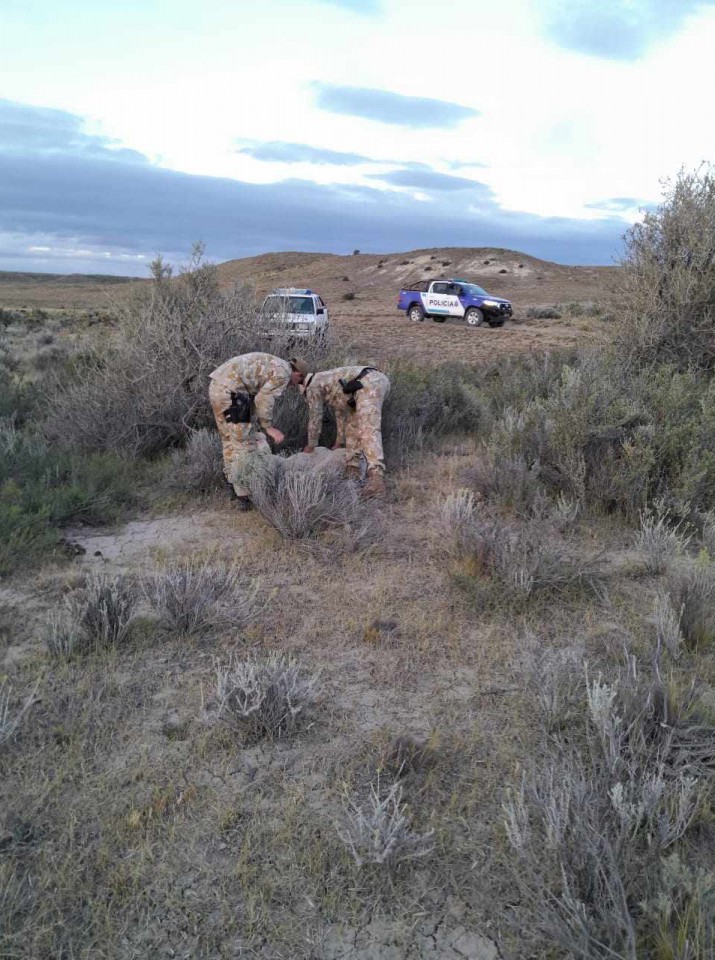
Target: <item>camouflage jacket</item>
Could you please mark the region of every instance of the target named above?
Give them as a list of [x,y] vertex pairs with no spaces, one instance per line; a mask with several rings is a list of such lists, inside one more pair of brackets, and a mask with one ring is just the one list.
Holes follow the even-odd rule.
[[309,409],[308,446],[317,446],[321,431],[324,407],[325,403],[335,411],[337,422],[338,442],[344,441],[344,420],[351,411],[348,405],[349,395],[344,394],[339,379],[347,381],[359,375],[366,365],[354,365],[315,373],[310,380],[304,394]]
[[210,374],[210,378],[218,382],[232,392],[243,391],[247,392],[254,398],[256,415],[262,428],[271,427],[276,399],[280,397],[290,382],[291,368],[288,362],[277,357],[266,353],[255,352],[231,358]]

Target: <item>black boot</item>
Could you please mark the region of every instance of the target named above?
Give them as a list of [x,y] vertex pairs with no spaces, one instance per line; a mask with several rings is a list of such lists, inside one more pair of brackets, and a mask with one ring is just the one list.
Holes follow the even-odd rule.
[[227,491],[229,500],[233,501],[239,511],[244,512],[250,511],[253,507],[250,497],[237,495],[234,486],[228,481],[226,481]]

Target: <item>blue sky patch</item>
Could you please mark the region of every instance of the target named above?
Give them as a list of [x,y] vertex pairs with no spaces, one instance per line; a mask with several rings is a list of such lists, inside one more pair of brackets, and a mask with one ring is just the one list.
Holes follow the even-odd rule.
[[667,39],[683,25],[688,16],[704,8],[715,4],[715,0],[605,0],[601,3],[594,0],[552,0],[547,15],[547,28],[549,36],[562,47],[592,56],[615,60],[632,60],[643,56],[654,43]]

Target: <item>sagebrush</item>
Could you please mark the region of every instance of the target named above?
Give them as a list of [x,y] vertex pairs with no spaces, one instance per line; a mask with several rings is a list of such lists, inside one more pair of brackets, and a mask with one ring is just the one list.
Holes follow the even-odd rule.
[[216,663],[215,719],[250,738],[280,738],[293,734],[301,724],[308,722],[319,692],[320,673],[307,671],[291,656],[273,652],[264,657],[250,656],[244,659],[234,654],[226,664]]

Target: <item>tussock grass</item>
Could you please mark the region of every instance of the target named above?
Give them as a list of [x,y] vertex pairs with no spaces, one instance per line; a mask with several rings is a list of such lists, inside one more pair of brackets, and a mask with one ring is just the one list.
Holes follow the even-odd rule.
[[143,581],[144,595],[158,614],[161,626],[170,632],[186,636],[200,635],[220,628],[231,628],[240,631],[248,625],[255,613],[258,582],[246,579],[237,567],[227,567],[210,558],[202,562],[190,560],[167,565],[160,573]]
[[89,574],[85,586],[70,597],[63,609],[51,615],[45,634],[45,641],[51,655],[60,658],[66,658],[120,646],[127,641],[139,599],[138,589],[134,582],[126,578],[95,571]]
[[286,540],[304,540],[312,538],[327,527],[353,527],[364,523],[365,509],[360,500],[357,484],[338,473],[322,470],[289,470],[280,458],[253,456],[247,460],[238,477],[249,487],[252,503]]
[[670,519],[667,512],[656,515],[649,511],[642,511],[640,517],[640,528],[635,535],[635,547],[644,554],[646,566],[649,573],[656,575],[664,573],[675,558],[684,552],[691,538],[682,531],[682,522],[673,526],[668,523]]
[[700,564],[672,574],[667,580],[666,589],[682,638],[682,642],[691,650],[703,649],[704,651],[712,647],[715,642],[715,572],[710,565]]

